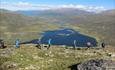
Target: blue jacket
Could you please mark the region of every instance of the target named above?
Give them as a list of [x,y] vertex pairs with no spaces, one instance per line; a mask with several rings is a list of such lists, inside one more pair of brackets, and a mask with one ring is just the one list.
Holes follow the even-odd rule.
[[19,48],[20,46],[20,42],[18,38],[15,42],[16,48]]

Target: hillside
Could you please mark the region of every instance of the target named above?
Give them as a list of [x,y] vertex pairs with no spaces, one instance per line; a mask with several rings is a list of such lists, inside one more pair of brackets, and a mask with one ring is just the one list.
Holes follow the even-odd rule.
[[104,11],[100,14],[108,15],[112,15],[111,16],[115,14],[115,9],[111,9],[111,10]]
[[82,32],[89,35],[97,37],[97,39],[100,39],[100,42],[105,41],[109,46],[109,44],[114,45],[115,45],[115,39],[114,41],[115,35],[114,37],[115,31],[114,33],[115,27],[114,28],[115,22],[115,11],[111,10],[109,11],[105,11],[105,13],[101,12],[103,13],[95,14],[84,14],[71,16],[63,17],[56,18],[57,20],[63,23],[65,23],[65,26],[64,27],[74,28],[74,29]]
[[115,31],[114,33],[115,28],[114,27],[115,23],[114,19],[115,21],[115,10],[109,10],[101,12],[102,13],[95,14],[91,12],[85,12],[80,10],[72,9],[74,10],[68,9],[56,9],[58,10],[44,11],[39,15],[39,14],[35,15],[36,16],[38,15],[38,17],[40,16],[48,19],[44,19],[47,20],[47,23],[57,24],[61,24],[62,26],[60,27],[65,28],[65,27],[70,28],[74,28],[76,30],[95,37],[100,40],[99,41],[99,42],[103,42],[103,41],[107,43],[109,45],[115,45],[115,39],[114,41],[115,35],[114,37]]
[[[79,17],[77,16],[70,18],[74,20],[72,21],[68,21],[68,23],[71,27],[78,26],[80,27],[78,28],[83,28],[84,30],[83,31],[89,34],[99,38],[101,41],[104,41],[108,43],[109,44],[115,45],[114,42],[115,42],[114,38],[115,38],[114,34],[115,34],[114,30],[115,30],[114,26],[115,24],[114,19],[115,21],[115,14],[111,15],[112,14],[108,15],[110,14],[106,15],[108,14],[105,15],[101,14],[96,14],[98,15],[86,15],[82,17]],[[78,21],[76,20],[74,19],[78,19]],[[73,26],[72,24],[73,22]]]
[[12,43],[16,41],[14,40],[18,38],[21,39],[23,41],[35,39],[39,37],[40,36],[39,32],[40,33],[48,29],[53,28],[55,29],[57,27],[58,29],[58,25],[53,25],[54,27],[51,26],[51,25],[44,23],[47,21],[44,21],[44,18],[36,17],[38,18],[27,16],[26,16],[19,14],[15,13],[17,12],[13,12],[6,10],[1,10],[0,13],[0,38],[4,39],[6,42],[12,44],[10,43],[14,44]]
[[[89,35],[94,37],[100,42],[104,41],[109,45],[115,45],[115,39],[114,41],[115,35],[114,37],[115,33],[114,30],[115,30],[114,26],[115,24],[114,19],[115,21],[115,12],[112,10],[102,12],[103,13],[95,14],[79,10],[72,9],[74,10],[68,9],[63,9],[59,10],[52,10],[37,12],[33,14],[40,13],[36,15],[35,16],[31,16],[23,15],[25,13],[20,14],[16,12],[6,11],[8,12],[0,12],[0,33],[1,38],[9,40],[11,40],[15,41],[16,38],[20,38],[23,41],[36,39],[42,35],[39,34],[43,33],[43,31],[47,30],[51,30],[63,28],[71,28],[77,31],[80,31],[81,33]],[[29,13],[24,12],[27,14]],[[112,11],[112,14],[111,12]],[[40,17],[39,15],[40,14]]]

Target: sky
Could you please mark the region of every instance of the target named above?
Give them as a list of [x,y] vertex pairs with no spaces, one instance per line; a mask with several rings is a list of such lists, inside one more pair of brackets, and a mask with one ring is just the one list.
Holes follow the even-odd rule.
[[50,9],[65,8],[76,8],[85,10],[90,11],[99,11],[97,12],[110,9],[115,9],[115,0],[0,0],[0,8],[11,10],[15,11],[18,10],[41,10]]

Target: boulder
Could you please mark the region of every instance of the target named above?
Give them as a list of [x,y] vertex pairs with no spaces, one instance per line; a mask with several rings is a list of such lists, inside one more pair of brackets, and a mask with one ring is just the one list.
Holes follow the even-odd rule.
[[115,61],[107,60],[99,59],[95,59],[97,60],[90,60],[82,63],[71,65],[73,66],[70,66],[68,67],[72,69],[70,70],[115,70]]
[[0,57],[8,57],[12,54],[14,53],[15,49],[16,48],[8,48],[4,49],[4,50],[0,52]]
[[7,70],[12,68],[16,68],[18,65],[18,63],[11,61],[6,61],[8,62],[4,62],[0,67],[0,70]]

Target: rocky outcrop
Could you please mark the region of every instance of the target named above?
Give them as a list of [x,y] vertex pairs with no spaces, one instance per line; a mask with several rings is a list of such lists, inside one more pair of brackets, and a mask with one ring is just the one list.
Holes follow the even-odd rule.
[[6,61],[8,62],[4,62],[0,67],[0,70],[6,70],[17,67],[18,65],[18,63],[11,61]]
[[16,48],[8,48],[4,49],[4,50],[0,52],[0,57],[8,57],[14,53],[15,49]]
[[108,60],[98,59],[96,60],[91,60],[81,63],[70,66],[68,67],[71,68],[71,70],[115,70],[115,61]]
[[16,63],[12,61],[11,62],[9,57],[13,54],[15,53],[15,48],[13,47],[11,48],[6,48],[1,51],[0,52],[0,70],[8,70],[9,68],[13,68],[17,66],[17,63]]

